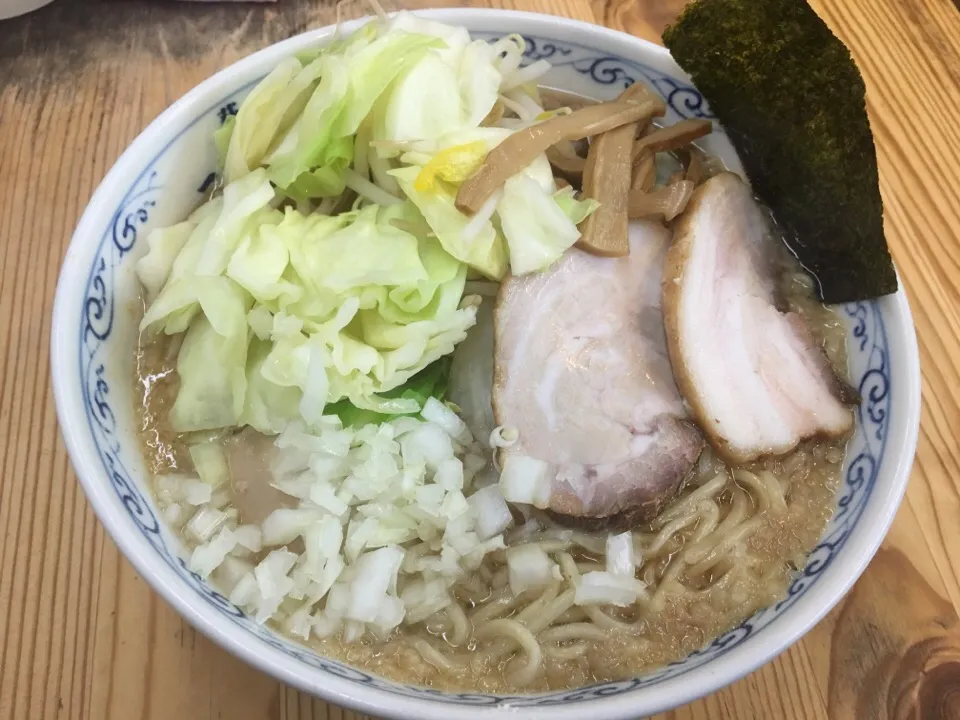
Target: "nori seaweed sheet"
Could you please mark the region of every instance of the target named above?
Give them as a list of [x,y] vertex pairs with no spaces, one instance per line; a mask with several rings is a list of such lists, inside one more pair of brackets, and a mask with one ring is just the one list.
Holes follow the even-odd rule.
[[897,279],[884,236],[875,148],[866,112],[864,82],[847,49],[804,0],[700,0],[687,7],[675,24],[664,32],[663,39],[678,64],[690,74],[735,146],[756,194],[772,210],[790,248],[819,282],[821,299],[827,303],[861,301],[897,291]]

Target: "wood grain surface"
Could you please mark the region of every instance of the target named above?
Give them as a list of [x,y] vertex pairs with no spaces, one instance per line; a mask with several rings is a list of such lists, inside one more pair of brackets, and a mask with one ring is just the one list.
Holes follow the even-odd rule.
[[[58,0],[34,15],[0,23],[0,719],[167,720],[317,720],[361,717],[299,693],[246,666],[199,635],[149,589],[103,533],[73,476],[55,421],[48,362],[50,313],[57,272],[71,232],[92,191],[126,145],[165,107],[209,74],[264,45],[334,20],[333,3],[284,0],[270,6],[137,0]],[[956,720],[960,715],[960,306],[960,14],[950,0],[815,0],[814,7],[851,49],[867,81],[870,117],[876,138],[888,237],[914,311],[922,356],[924,402],[919,450],[907,497],[882,549],[849,596],[819,626],[779,658],[727,689],[663,716],[676,720],[717,719]],[[590,20],[653,40],[681,9],[683,0],[471,0],[470,4],[533,10]]]

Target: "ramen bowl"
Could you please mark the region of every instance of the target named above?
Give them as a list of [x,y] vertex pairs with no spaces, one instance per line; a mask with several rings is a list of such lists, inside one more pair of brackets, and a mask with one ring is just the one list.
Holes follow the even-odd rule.
[[[393,682],[320,655],[246,616],[220,592],[187,569],[185,549],[177,535],[166,528],[148,489],[148,474],[138,443],[133,382],[139,300],[134,264],[145,252],[148,231],[177,222],[198,204],[214,178],[217,160],[211,134],[236,111],[245,94],[283,58],[331,37],[334,28],[323,28],[275,44],[223,70],[181,98],[150,125],[123,154],[96,191],[77,228],[65,258],[57,290],[53,321],[52,362],[59,421],[77,474],[101,522],[139,573],[194,626],[235,655],[282,681],[330,701],[378,716],[430,720],[516,716],[557,720],[587,717],[603,720],[643,716],[681,705],[738,679],[788,648],[836,604],[865,568],[886,533],[905,490],[916,445],[921,400],[917,342],[904,293],[838,308],[847,330],[850,378],[862,397],[845,460],[833,518],[783,598],[679,661],[625,680],[539,694],[496,695],[477,692],[447,692]],[[627,35],[580,22],[520,12],[455,9],[422,12],[425,17],[467,27],[476,38],[492,39],[518,32],[526,39],[526,61],[547,60],[553,65],[543,85],[599,99],[611,99],[634,81],[645,82],[665,99],[668,124],[684,118],[712,118],[708,104],[664,49]],[[720,128],[703,145],[736,172],[742,168]]]

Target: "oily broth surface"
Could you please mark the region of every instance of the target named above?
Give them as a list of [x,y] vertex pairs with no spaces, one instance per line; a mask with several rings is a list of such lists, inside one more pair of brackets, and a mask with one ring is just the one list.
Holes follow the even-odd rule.
[[[785,490],[786,510],[780,514],[760,513],[753,495],[749,513],[759,518],[757,527],[744,543],[752,570],[738,574],[736,582],[723,584],[723,569],[690,582],[682,574],[664,588],[662,607],[639,614],[635,609],[603,608],[610,622],[624,624],[601,640],[586,640],[571,649],[570,658],[543,653],[542,672],[533,684],[520,687],[511,681],[520,659],[486,652],[472,637],[463,648],[451,648],[444,639],[448,629],[441,622],[413,627],[403,626],[384,642],[367,637],[349,645],[336,638],[308,642],[317,652],[394,680],[449,690],[488,692],[531,692],[579,687],[591,683],[624,679],[678,660],[784,595],[793,573],[805,564],[807,554],[817,543],[834,510],[836,492],[841,476],[845,440],[807,440],[788,456],[760,461],[737,468],[727,468],[707,451],[687,480],[677,503],[722,471],[742,469],[756,473],[770,471]],[[139,440],[146,463],[154,474],[192,470],[186,439],[172,430],[168,419],[179,385],[175,369],[179,339],[165,339],[138,346],[136,386]],[[780,253],[784,305],[805,317],[836,368],[846,368],[845,328],[838,316],[815,299],[812,280],[801,271],[786,250]],[[638,575],[654,588],[663,579],[671,560],[683,552],[699,527],[697,523],[674,534],[658,557],[648,560]],[[482,585],[493,587],[505,576],[503,552],[488,556],[481,569]],[[589,99],[545,89],[542,98],[546,107],[587,105]],[[728,471],[726,484],[718,497],[718,505],[727,513],[734,496],[747,490]],[[578,564],[602,566],[603,557],[571,549]],[[485,595],[460,602],[467,615],[484,605]],[[425,641],[445,651],[428,662],[420,649]],[[530,592],[506,617],[511,617],[537,599],[538,592]],[[643,526],[634,530],[642,537],[654,537],[658,529]]]

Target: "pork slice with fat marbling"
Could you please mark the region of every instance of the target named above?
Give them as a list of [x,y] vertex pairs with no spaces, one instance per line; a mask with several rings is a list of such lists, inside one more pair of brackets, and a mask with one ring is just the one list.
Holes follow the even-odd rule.
[[675,223],[674,239],[667,254],[663,283],[663,306],[671,360],[677,382],[698,423],[720,455],[739,463],[767,455],[783,455],[804,439],[816,436],[841,436],[851,430],[854,416],[845,402],[851,398],[801,315],[781,312],[777,300],[775,252],[780,252],[767,215],[756,202],[748,186],[733,173],[720,173],[698,188],[681,218]]
[[689,422],[668,360],[660,301],[660,281],[669,232],[656,222],[630,223],[630,254],[619,258],[597,257],[573,248],[545,272],[507,279],[501,289],[496,307],[494,401],[497,423],[519,430],[519,441],[505,452],[534,457],[548,463],[551,482],[550,511],[585,526],[627,527],[654,517],[675,494],[700,453],[703,444],[699,431]]

